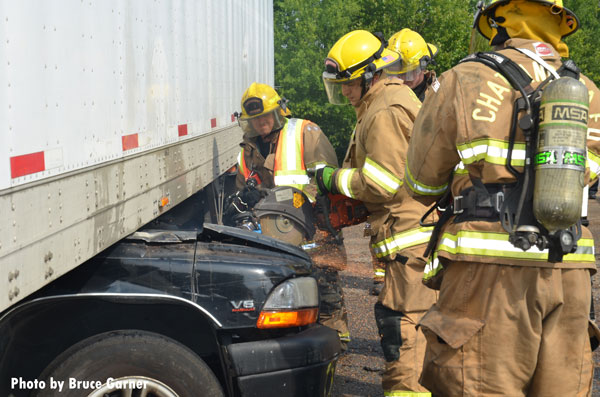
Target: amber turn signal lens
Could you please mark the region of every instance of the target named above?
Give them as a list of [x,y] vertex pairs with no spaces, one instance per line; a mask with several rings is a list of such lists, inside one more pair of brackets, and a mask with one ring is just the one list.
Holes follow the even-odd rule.
[[257,327],[262,329],[273,328],[281,328],[301,326],[307,325],[316,322],[318,313],[317,308],[309,308],[311,309],[306,309],[291,311],[261,312],[257,323]]

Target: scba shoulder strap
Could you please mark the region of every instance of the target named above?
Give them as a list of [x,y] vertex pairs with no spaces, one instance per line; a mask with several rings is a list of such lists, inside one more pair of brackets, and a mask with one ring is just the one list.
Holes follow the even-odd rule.
[[[493,51],[488,52],[478,52],[470,55],[462,59],[459,63],[472,62],[476,62],[481,63],[500,73],[504,76],[514,89],[521,91],[530,91],[529,87],[533,79],[519,65],[501,53]],[[580,74],[580,70],[572,59],[565,60],[559,69],[555,71],[540,57],[535,54],[531,51],[523,48],[507,47],[509,49],[519,51],[541,65],[555,78],[568,76],[579,80]]]
[[493,52],[478,52],[470,55],[462,59],[459,63],[472,62],[476,62],[481,63],[500,73],[501,75],[505,77],[512,87],[519,90],[524,95],[528,88],[531,89],[530,86],[532,79],[519,65],[501,53],[491,51]]

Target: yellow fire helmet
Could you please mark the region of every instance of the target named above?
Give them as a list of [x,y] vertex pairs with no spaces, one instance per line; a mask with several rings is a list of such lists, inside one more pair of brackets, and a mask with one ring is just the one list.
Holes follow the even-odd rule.
[[288,101],[284,98],[282,99],[274,89],[270,85],[253,82],[246,90],[243,95],[241,100],[242,112],[238,120],[244,132],[251,137],[259,135],[259,132],[254,129],[250,120],[262,117],[267,117],[272,115],[274,123],[271,131],[275,131],[282,128],[285,124],[287,117],[291,116],[291,112],[287,106]]
[[422,71],[431,63],[438,52],[437,47],[431,44],[426,43],[420,34],[408,28],[404,28],[390,37],[387,48],[400,54],[401,61],[393,66],[386,69],[386,73],[396,75],[406,81],[410,81],[415,80]]
[[371,81],[376,72],[399,62],[399,54],[386,48],[384,41],[368,31],[362,30],[356,30],[346,34],[337,41],[330,50],[325,61],[325,70],[322,76],[329,102],[333,104],[346,104],[347,100],[342,93],[341,85],[361,78],[365,86]]
[[474,19],[474,25],[483,36],[489,40],[495,36],[497,26],[494,20],[494,14],[497,7],[511,2],[520,1],[524,3],[535,3],[546,6],[551,8],[551,13],[557,15],[561,15],[560,28],[560,35],[563,38],[575,32],[579,27],[579,21],[576,15],[571,11],[563,6],[563,0],[492,0],[489,4],[481,6],[477,12]]

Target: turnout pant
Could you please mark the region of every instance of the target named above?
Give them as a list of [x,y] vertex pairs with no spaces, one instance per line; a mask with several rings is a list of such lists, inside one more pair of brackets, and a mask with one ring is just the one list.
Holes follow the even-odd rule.
[[591,293],[590,273],[589,269],[565,269],[509,266],[467,262],[453,262],[446,264],[438,301],[419,322],[428,341],[421,383],[436,396],[590,396],[593,366],[588,330]]
[[384,285],[378,302],[375,306],[375,315],[386,363],[382,379],[382,388],[386,396],[431,396],[427,389],[418,383],[422,367],[425,351],[426,342],[423,334],[417,327],[418,322],[436,300],[436,292],[426,287],[422,282],[423,272],[425,263],[421,256],[424,249],[421,245],[401,252],[404,258],[387,262]]

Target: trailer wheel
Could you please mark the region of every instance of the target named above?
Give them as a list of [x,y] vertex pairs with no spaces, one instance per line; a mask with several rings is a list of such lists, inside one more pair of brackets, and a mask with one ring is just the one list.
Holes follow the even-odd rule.
[[60,396],[71,397],[106,397],[129,396],[166,397],[224,396],[220,383],[211,370],[200,357],[183,345],[162,335],[143,331],[131,330],[119,330],[93,336],[74,345],[58,356],[41,374],[40,379],[45,380],[45,389],[38,392],[37,397],[48,397],[57,395],[57,381],[64,381]]

